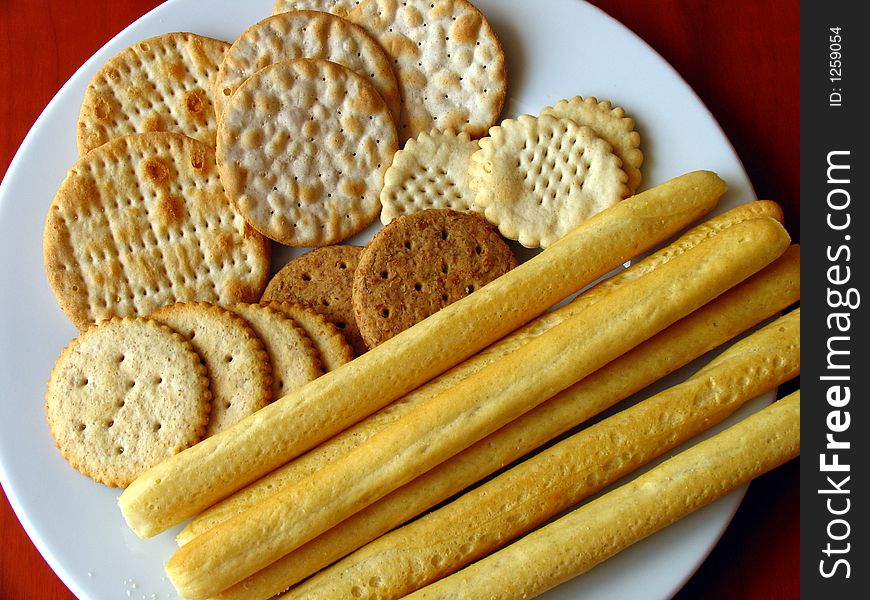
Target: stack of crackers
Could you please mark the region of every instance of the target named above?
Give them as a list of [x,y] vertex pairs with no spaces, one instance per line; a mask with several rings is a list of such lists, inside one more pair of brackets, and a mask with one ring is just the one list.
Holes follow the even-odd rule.
[[[483,14],[466,0],[388,2],[384,0],[277,0],[273,14],[250,26],[232,44],[191,33],[169,33],[142,41],[118,53],[95,74],[85,94],[76,131],[80,156],[58,191],[46,217],[44,251],[47,277],[62,309],[83,333],[60,356],[49,386],[47,409],[57,444],[73,465],[101,482],[122,486],[146,466],[234,423],[327,370],[332,370],[515,267],[514,243],[545,248],[582,221],[636,191],[643,157],[632,119],[606,101],[576,97],[543,109],[541,114],[498,122],[507,92],[506,60],[495,32]],[[131,371],[132,387],[76,385],[109,377],[104,354],[125,354],[141,346],[144,358],[178,369],[185,361],[168,357],[169,347],[200,365],[205,386],[191,399],[144,391],[126,404],[130,389],[145,390]],[[192,402],[190,416],[172,425],[158,416],[164,403]],[[384,227],[364,247],[347,242],[379,218]],[[274,244],[298,248],[298,257],[283,265],[271,264]],[[94,466],[76,452],[110,459],[124,468]],[[162,425],[133,443],[129,431]],[[141,329],[158,332],[154,342]]]

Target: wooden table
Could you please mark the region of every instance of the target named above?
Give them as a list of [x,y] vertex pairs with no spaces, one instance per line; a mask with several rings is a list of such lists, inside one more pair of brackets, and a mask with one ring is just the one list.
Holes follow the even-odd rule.
[[[796,241],[799,235],[799,3],[776,0],[739,0],[735,2],[709,2],[702,0],[592,0],[598,6],[631,28],[669,61],[692,86],[718,120],[743,161],[758,196],[779,201],[786,209],[786,224]],[[70,0],[56,3],[49,0],[0,0],[0,173],[5,174],[7,166],[36,117],[68,77],[96,50],[132,21],[161,2],[157,0]],[[775,600],[799,597],[799,461],[795,460],[753,483],[736,517],[713,553],[676,598],[680,599],[737,600]],[[4,495],[0,501],[0,598],[38,600],[68,599],[73,597],[44,562],[20,526]]]

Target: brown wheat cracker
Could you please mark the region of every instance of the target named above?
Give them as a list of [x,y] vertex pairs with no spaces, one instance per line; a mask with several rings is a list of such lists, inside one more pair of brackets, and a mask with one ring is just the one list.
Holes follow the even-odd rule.
[[154,320],[142,317],[113,319],[85,330],[62,351],[53,368],[47,387],[45,408],[51,433],[61,454],[75,469],[97,481],[113,487],[125,487],[144,470],[201,440],[209,417],[211,395],[205,367],[191,345],[178,334]]
[[263,342],[272,366],[272,390],[273,398],[278,399],[293,390],[319,377],[323,372],[317,351],[303,330],[291,319],[282,313],[268,306],[246,303],[238,303],[229,308],[246,321]]
[[222,304],[258,299],[269,276],[270,244],[247,224],[223,193],[211,147],[180,134],[157,132],[120,137],[84,155],[68,172],[47,213],[43,239],[44,263],[48,279],[62,309],[78,328],[115,316],[147,315],[161,306],[184,300],[200,300]]
[[398,132],[402,140],[414,137],[433,128],[444,130],[449,128],[467,132],[473,137],[480,137],[496,122],[504,104],[507,86],[505,57],[497,36],[484,15],[466,0],[365,0],[347,15],[348,19],[361,25],[378,40],[392,58],[402,94],[403,110]]
[[215,109],[219,118],[229,97],[248,78],[260,69],[280,61],[295,58],[321,58],[340,64],[367,78],[385,101],[394,120],[398,120],[401,108],[398,84],[389,58],[381,47],[359,26],[338,16],[317,10],[297,10],[277,14],[262,20],[245,30],[227,51],[214,82]]
[[335,245],[309,251],[290,261],[276,273],[268,283],[260,301],[261,303],[284,302],[306,306],[321,314],[338,327],[357,354],[363,354],[368,348],[360,334],[354,315],[351,297],[354,273],[363,247],[348,245]]
[[396,153],[390,166],[385,173],[384,186],[380,196],[382,206],[381,221],[386,225],[396,217],[431,208],[447,208],[462,212],[476,209],[473,201],[475,193],[470,186],[468,170],[472,154],[480,149],[478,142],[471,139],[467,132],[457,133],[451,129],[446,131],[433,130],[408,140],[403,148]]
[[355,317],[363,338],[371,349],[451,303],[473,292],[516,266],[517,261],[510,249],[490,224],[479,214],[458,212],[448,209],[429,209],[396,219],[375,235],[363,251],[354,275],[352,298]]
[[347,341],[339,328],[320,313],[298,304],[272,302],[267,305],[278,310],[288,316],[300,326],[309,338],[317,351],[323,368],[327,372],[335,369],[353,359],[355,355],[353,348]]
[[162,307],[149,316],[168,326],[186,338],[203,360],[211,380],[212,406],[206,438],[229,427],[269,403],[272,397],[271,361],[260,338],[244,320],[230,311],[219,306],[203,302],[183,302]]
[[218,128],[217,157],[221,178],[229,196],[254,228],[270,238],[290,246],[313,247],[335,244],[360,231],[375,219],[380,209],[379,193],[383,183],[383,174],[397,148],[396,130],[386,104],[368,79],[340,65],[325,60],[302,58],[279,62],[260,70],[241,85],[227,103]]
[[627,185],[631,195],[637,190],[642,180],[641,167],[643,163],[643,153],[640,149],[641,136],[635,129],[635,122],[633,118],[626,116],[624,108],[613,106],[610,100],[599,100],[594,97],[585,97],[577,96],[573,98],[562,100],[554,105],[543,108],[541,113],[560,118],[567,118],[580,125],[588,126],[600,137],[610,144],[614,153],[622,162],[622,167],[628,176]]
[[316,10],[330,13],[341,17],[345,17],[354,8],[359,4],[361,0],[276,0],[273,10],[273,14],[277,14],[294,10]]
[[488,220],[497,225],[501,234],[528,247],[547,247],[589,218],[628,196],[627,177],[610,145],[587,127],[578,125],[570,120],[544,115],[537,117],[524,115],[514,119],[509,119],[490,129],[489,136],[480,140],[481,149],[473,155],[469,170],[472,188],[476,191],[475,202],[483,211]]
[[155,131],[171,131],[184,134],[215,147],[216,122],[212,94],[213,83],[229,43],[187,32],[172,32],[141,41],[119,52],[96,72],[86,90],[77,124],[77,139],[80,156],[112,139],[128,134]]

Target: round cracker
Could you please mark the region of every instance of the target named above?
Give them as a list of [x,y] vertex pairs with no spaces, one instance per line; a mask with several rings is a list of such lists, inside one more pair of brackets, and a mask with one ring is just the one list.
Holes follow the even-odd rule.
[[273,10],[273,14],[277,14],[294,10],[315,10],[330,13],[341,17],[345,17],[354,8],[359,4],[361,0],[276,0]]
[[175,330],[191,342],[194,349],[202,358],[210,376],[212,396],[212,409],[206,433],[208,437],[228,428],[268,404],[272,398],[271,362],[261,340],[250,326],[241,318],[230,311],[213,304],[201,302],[184,302],[166,306],[152,313],[151,317]]
[[536,117],[524,115],[516,119],[509,119],[490,129],[489,136],[479,141],[481,149],[473,155],[469,170],[472,188],[476,191],[475,204],[482,208],[487,219],[498,226],[500,232],[507,238],[517,240],[526,247],[547,247],[592,216],[626,197],[629,191],[625,183],[628,177],[621,168],[621,161],[613,153],[609,144],[595,134],[593,130],[567,119],[560,119],[547,115]]
[[287,245],[308,247],[334,244],[360,231],[374,220],[380,208],[379,196],[384,172],[397,148],[396,133],[389,111],[375,88],[363,77],[343,66],[321,59],[292,59],[271,65],[257,72],[240,86],[227,103],[218,128],[217,156],[221,179],[230,197],[251,225],[267,237]]
[[86,90],[78,121],[77,138],[80,155],[115,138],[130,134],[154,131],[171,131],[188,135],[214,148],[215,143],[216,121],[212,95],[212,86],[225,53],[229,46],[226,42],[191,33],[173,32],[146,39],[119,52],[95,73]]
[[272,391],[274,399],[279,399],[291,391],[319,377],[323,372],[319,357],[311,341],[304,332],[293,320],[271,307],[256,304],[240,303],[230,307],[234,312],[245,320],[262,340],[272,365]]
[[354,277],[352,299],[355,317],[363,337],[370,348],[381,343],[451,303],[473,292],[516,266],[517,262],[509,247],[483,217],[475,213],[463,213],[445,209],[431,209],[398,218],[376,234],[362,252]]
[[351,295],[354,274],[362,250],[360,246],[338,245],[312,250],[290,261],[276,273],[268,283],[260,301],[264,303],[275,302],[284,302],[306,306],[321,314],[338,327],[358,355],[364,353],[368,348],[361,336],[354,317]]
[[403,141],[433,129],[466,131],[473,137],[480,137],[496,122],[504,104],[507,86],[506,65],[504,53],[494,31],[483,14],[466,0],[410,0],[399,2],[392,0],[365,0],[347,15],[348,19],[359,24],[375,38],[393,59],[402,96],[403,108],[398,133]]
[[355,356],[353,349],[347,341],[339,328],[328,320],[322,315],[311,309],[298,304],[282,303],[275,302],[267,304],[291,318],[301,327],[312,342],[319,355],[324,371],[331,371],[352,360]]
[[199,441],[204,433],[210,410],[209,380],[199,356],[179,334],[151,319],[139,317],[112,320],[86,330],[63,350],[52,371],[47,388],[45,408],[51,433],[61,454],[75,469],[99,482],[116,487],[125,487],[143,471]]
[[316,10],[300,10],[276,14],[255,24],[243,32],[226,53],[214,83],[215,108],[219,118],[231,94],[247,79],[257,71],[271,64],[292,58],[321,58],[340,64],[367,78],[385,101],[394,121],[398,120],[401,109],[399,88],[389,58],[381,47],[359,26],[338,16]]
[[186,300],[200,300],[222,304],[257,300],[269,277],[270,243],[254,231],[226,198],[218,176],[212,149],[200,142],[179,134],[162,132],[130,135],[112,141],[84,155],[70,170],[51,204],[46,218],[43,243],[45,269],[52,288],[62,309],[79,328],[116,316],[146,315],[163,305]]
[[628,176],[627,183],[630,194],[634,194],[642,180],[641,166],[644,158],[640,146],[640,135],[635,129],[635,121],[630,117],[626,117],[623,107],[613,107],[610,100],[599,101],[594,97],[585,98],[577,96],[571,99],[562,100],[554,105],[543,109],[540,113],[560,118],[567,118],[582,126],[588,126],[600,137],[610,144],[614,153],[622,162],[622,167]]
[[468,170],[472,154],[479,149],[479,143],[464,132],[458,134],[452,130],[443,131],[432,130],[406,142],[405,147],[396,153],[390,166],[385,173],[384,186],[380,196],[382,206],[381,220],[384,225],[399,216],[433,208],[447,208],[462,212],[477,209],[473,202],[475,192],[471,189]]

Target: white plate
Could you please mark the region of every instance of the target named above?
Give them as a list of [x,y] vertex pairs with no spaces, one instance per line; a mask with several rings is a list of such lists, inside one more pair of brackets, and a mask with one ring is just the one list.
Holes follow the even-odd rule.
[[[76,161],[75,122],[86,85],[94,71],[119,50],[141,39],[169,31],[190,31],[232,41],[245,27],[270,14],[273,0],[211,0],[205,9],[202,0],[174,0],[156,9],[123,31],[82,66],[45,109],[17,153],[0,188],[0,403],[0,475],[8,498],[31,538],[53,569],[80,599],[177,598],[162,568],[174,549],[175,530],[142,542],[126,526],[116,505],[118,491],[97,484],[70,469],[55,449],[43,416],[44,385],[57,354],[78,333],[58,308],[43,273],[41,237],[45,212],[66,171]],[[537,112],[541,107],[578,94],[608,98],[623,106],[636,119],[643,138],[645,185],[657,183],[693,169],[714,169],[731,185],[719,211],[754,198],[750,183],[737,156],[710,113],[675,71],[647,45],[616,21],[581,0],[512,1],[478,0],[477,4],[489,18],[507,49],[510,93],[505,116]],[[664,599],[675,593],[700,564],[727,525],[743,496],[741,490],[618,556],[584,576],[550,592],[546,598],[629,599]]]

